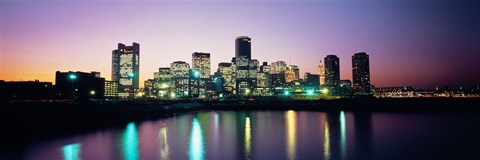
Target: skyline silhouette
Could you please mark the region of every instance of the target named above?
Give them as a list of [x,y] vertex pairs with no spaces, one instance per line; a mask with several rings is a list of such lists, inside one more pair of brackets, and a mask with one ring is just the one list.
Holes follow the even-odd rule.
[[[352,79],[351,55],[358,52],[366,52],[370,55],[371,83],[378,87],[404,86],[431,89],[437,86],[449,85],[456,86],[473,86],[479,82],[478,47],[480,43],[477,39],[480,35],[477,5],[472,1],[444,1],[403,1],[385,2],[377,1],[355,2],[342,1],[282,2],[183,2],[178,3],[172,2],[65,2],[1,1],[0,51],[0,79],[10,81],[27,80],[54,81],[56,71],[100,71],[103,77],[111,77],[111,52],[117,43],[139,42],[142,46],[140,53],[140,87],[144,80],[153,78],[153,73],[161,67],[167,67],[173,61],[190,61],[191,52],[211,52],[211,74],[216,71],[219,62],[229,62],[235,55],[234,36],[247,35],[252,38],[252,58],[267,62],[284,61],[299,66],[301,75],[306,72],[316,73],[318,64],[327,54],[339,55],[341,79]],[[121,12],[128,7],[129,12]]]

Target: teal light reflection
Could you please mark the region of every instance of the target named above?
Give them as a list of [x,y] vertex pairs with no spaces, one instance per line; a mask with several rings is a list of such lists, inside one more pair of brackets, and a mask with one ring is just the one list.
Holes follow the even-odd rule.
[[132,122],[128,124],[124,134],[123,141],[124,158],[127,160],[135,160],[139,159],[138,156],[139,155],[138,150],[138,137],[135,124],[136,123]]
[[194,118],[192,124],[192,128],[190,138],[189,155],[189,159],[192,160],[203,160],[204,158],[204,148],[202,132],[200,125],[200,124],[197,118]]
[[342,159],[345,159],[346,157],[346,144],[347,146],[346,141],[346,122],[345,115],[344,111],[341,111],[340,114],[340,129],[341,137],[340,141],[341,147],[341,153]]
[[66,145],[62,147],[63,157],[64,160],[80,160],[80,157],[81,145],[77,143],[73,144]]

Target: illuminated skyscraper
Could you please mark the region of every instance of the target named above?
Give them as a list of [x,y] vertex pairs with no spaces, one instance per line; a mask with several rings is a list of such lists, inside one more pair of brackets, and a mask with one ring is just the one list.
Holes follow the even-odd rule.
[[256,82],[256,87],[254,91],[254,95],[257,96],[269,96],[270,94],[270,77],[269,70],[270,72],[270,67],[267,62],[263,62],[263,64],[264,65],[260,66],[258,73],[257,71],[256,79],[257,83]]
[[285,73],[285,72],[287,68],[287,64],[283,61],[276,61],[278,62],[273,62],[271,65],[270,70],[271,68],[270,74],[281,74]]
[[208,53],[194,52],[192,55],[192,69],[200,71],[200,78],[210,78],[210,53]]
[[134,42],[132,46],[126,46],[122,43],[118,43],[118,48],[112,51],[112,80],[119,84],[118,89],[119,87],[119,96],[125,97],[130,95],[128,93],[134,93],[135,90],[139,88],[139,53],[140,45]]
[[236,68],[235,72],[236,84],[236,94],[240,95],[244,95],[244,96],[252,94],[256,84],[256,74],[258,70],[259,63],[258,60],[251,60],[251,38],[244,36],[238,36],[235,41],[235,60],[234,64]]
[[369,55],[364,52],[359,52],[361,53],[355,53],[352,57],[352,69],[353,83],[353,87],[351,87],[355,90],[355,94],[367,95],[370,94],[370,80],[369,59]]
[[217,72],[222,78],[223,79],[222,83],[223,90],[225,94],[229,94],[233,93],[233,91],[235,84],[234,76],[233,75],[234,69],[232,69],[232,63],[221,62],[223,63],[219,63],[218,66]]
[[285,72],[285,79],[286,83],[292,82],[292,81],[296,80],[295,77],[295,72],[291,66],[288,66]]
[[335,86],[339,85],[340,78],[340,74],[339,59],[336,55],[328,55],[324,58],[325,64],[325,81],[326,85],[331,86]]
[[248,58],[250,61],[251,57],[251,38],[247,36],[237,36],[235,42],[235,58],[238,59],[239,59],[240,56],[244,56]]
[[321,85],[325,85],[325,70],[324,63],[320,60],[318,67],[319,83]]
[[295,76],[295,80],[299,80],[300,78],[300,76],[299,67],[295,65],[290,65],[290,67],[293,71]]
[[236,68],[236,88],[237,92],[235,92],[239,95],[244,95],[244,96],[252,94],[256,84],[256,76],[258,69],[258,64],[259,64],[258,60],[250,60],[245,56],[240,56],[240,57],[236,59],[236,64],[235,62]]
[[286,78],[285,78],[287,83],[291,82],[295,80],[299,80],[300,79],[299,74],[299,70],[298,66],[294,65],[289,65],[286,70],[285,73]]
[[171,91],[171,76],[172,78],[171,70],[169,67],[165,67],[163,68],[159,68],[159,70],[158,72],[154,72],[154,87],[153,87],[156,91],[155,96],[159,96],[161,98],[167,98]]
[[173,90],[172,97],[172,98],[177,96],[184,97],[189,95],[189,88],[190,72],[190,68],[189,64],[183,61],[176,61],[172,63],[171,63],[170,67],[171,71],[171,85]]

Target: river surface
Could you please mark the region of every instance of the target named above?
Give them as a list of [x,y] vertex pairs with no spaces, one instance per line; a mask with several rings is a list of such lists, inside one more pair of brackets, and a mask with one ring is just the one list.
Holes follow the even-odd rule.
[[479,159],[480,147],[480,115],[473,113],[371,113],[331,112],[291,111],[212,111],[186,114],[152,121],[136,122],[129,123],[120,128],[109,128],[80,135],[76,135],[33,144],[23,151],[23,159],[40,160],[38,159],[59,160],[99,159],[103,160],[118,159],[132,160],[141,159],[149,160],[154,159],[171,159],[176,160],[191,159],[195,160],[208,159],[219,159],[223,160],[238,159],[258,159],[265,160],[296,159],[427,159]]

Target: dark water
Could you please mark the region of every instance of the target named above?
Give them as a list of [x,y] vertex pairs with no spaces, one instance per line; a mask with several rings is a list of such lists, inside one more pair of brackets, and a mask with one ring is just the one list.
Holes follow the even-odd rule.
[[68,160],[87,159],[124,159],[128,160],[141,159],[196,159],[346,159],[479,159],[480,147],[480,115],[473,113],[361,113],[337,112],[277,111],[211,111],[184,115],[152,121],[126,124],[123,128],[111,129],[44,142],[33,145],[24,151],[24,159],[47,159],[51,160],[62,159]]

